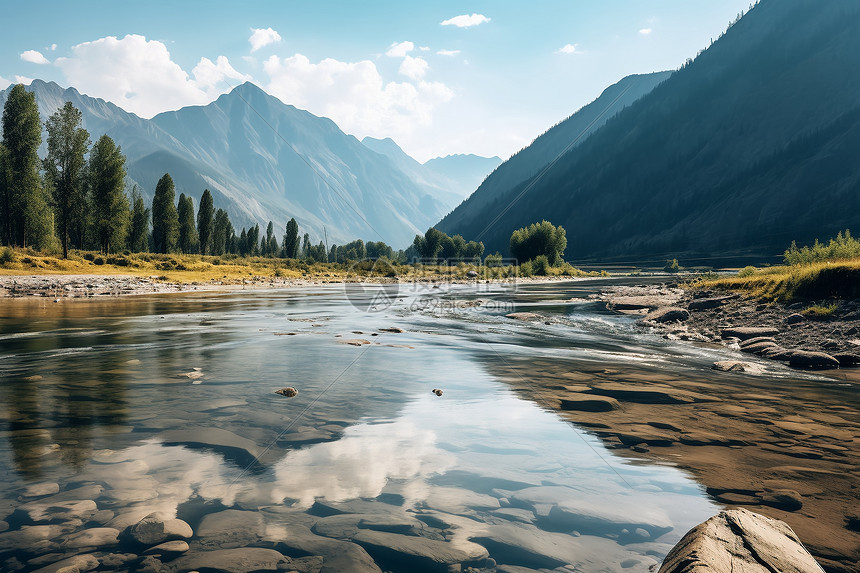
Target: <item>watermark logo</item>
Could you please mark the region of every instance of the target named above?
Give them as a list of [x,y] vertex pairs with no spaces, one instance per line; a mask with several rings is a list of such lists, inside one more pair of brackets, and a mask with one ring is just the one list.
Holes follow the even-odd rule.
[[516,291],[518,277],[516,259],[499,259],[487,265],[474,260],[450,260],[446,261],[415,259],[408,265],[396,265],[386,259],[367,259],[350,264],[345,286],[347,298],[355,308],[365,312],[380,312],[388,309],[400,299],[405,300],[408,310],[422,312],[453,312],[478,308],[505,311],[514,304],[503,299]]

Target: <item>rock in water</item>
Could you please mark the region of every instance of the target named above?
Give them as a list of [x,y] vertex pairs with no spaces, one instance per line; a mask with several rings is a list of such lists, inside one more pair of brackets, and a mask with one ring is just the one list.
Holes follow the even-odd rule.
[[745,573],[822,573],[822,569],[804,547],[789,526],[783,522],[742,509],[724,511],[695,527],[669,552],[658,573],[728,573],[741,570]]
[[738,327],[734,328],[727,328],[722,330],[721,335],[724,339],[733,337],[742,340],[746,340],[758,337],[769,337],[778,334],[779,330],[775,328],[765,327]]
[[294,387],[286,387],[275,391],[275,393],[286,397],[291,398],[297,396],[298,392]]
[[174,539],[187,539],[192,537],[193,533],[191,528],[185,521],[178,519],[164,520],[154,513],[145,517],[135,524],[127,528],[121,535],[121,539],[127,539],[144,546],[153,546]]
[[443,391],[440,389],[433,389],[432,392],[433,393],[437,396],[441,396],[443,395]]

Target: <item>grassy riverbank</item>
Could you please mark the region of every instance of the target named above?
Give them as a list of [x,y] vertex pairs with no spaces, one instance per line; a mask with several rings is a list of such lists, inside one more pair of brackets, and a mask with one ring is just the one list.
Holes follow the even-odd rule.
[[754,297],[770,301],[789,302],[797,300],[850,299],[860,298],[860,257],[836,262],[815,262],[803,264],[777,266],[758,269],[748,267],[740,272],[737,276],[699,281],[697,285],[712,289],[718,289],[744,292]]
[[[289,279],[325,282],[417,280],[421,281],[464,280],[499,280],[537,276],[531,266],[490,266],[464,263],[431,265],[421,264],[400,264],[385,260],[338,263],[321,263],[304,260],[261,257],[243,257],[235,255],[214,256],[142,253],[104,255],[98,252],[71,251],[68,259],[24,249],[6,249],[0,249],[0,275],[120,275],[147,278],[159,282],[185,284],[243,284],[249,281],[257,282],[272,279]],[[545,277],[581,277],[606,275],[599,272],[584,272],[566,263],[564,265],[545,269]]]

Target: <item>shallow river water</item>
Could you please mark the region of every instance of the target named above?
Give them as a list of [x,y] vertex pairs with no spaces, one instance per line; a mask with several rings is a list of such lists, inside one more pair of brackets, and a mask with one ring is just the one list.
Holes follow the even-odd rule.
[[[114,534],[151,513],[184,519],[194,531],[186,556],[224,548],[265,547],[298,559],[296,567],[319,571],[319,555],[325,570],[375,570],[364,550],[383,571],[509,570],[550,569],[573,565],[568,571],[649,571],[687,530],[719,510],[696,482],[674,467],[629,462],[605,449],[599,440],[532,400],[524,400],[496,376],[511,357],[561,357],[610,365],[643,363],[670,370],[713,359],[702,349],[673,350],[661,339],[637,332],[630,317],[612,315],[588,296],[606,285],[607,280],[526,285],[438,288],[349,287],[337,286],[268,291],[187,294],[84,301],[0,300],[0,570],[35,570],[77,553],[95,555],[103,569],[132,570],[145,566],[138,556],[147,548],[129,545]],[[520,322],[503,316],[513,311],[535,310],[558,319],[551,325]],[[273,392],[289,385],[299,394],[288,399]],[[181,571],[183,563],[163,554],[161,561]]]

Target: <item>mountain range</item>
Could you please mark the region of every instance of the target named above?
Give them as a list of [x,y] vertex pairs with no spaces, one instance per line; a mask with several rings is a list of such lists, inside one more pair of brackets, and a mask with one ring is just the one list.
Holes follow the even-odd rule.
[[[488,252],[507,252],[511,231],[543,219],[565,226],[568,240],[567,260],[644,260],[671,257],[720,261],[716,257],[766,257],[780,254],[795,238],[799,243],[834,235],[841,229],[860,226],[860,63],[860,3],[850,0],[762,0],[712,45],[668,77],[652,77],[662,82],[572,147],[563,145],[579,128],[571,128],[561,142],[549,145],[549,133],[499,167],[472,196],[436,225],[442,231],[485,242]],[[554,129],[584,123],[583,110]]]
[[[197,202],[206,187],[212,192],[216,206],[228,211],[236,229],[258,223],[263,227],[271,220],[282,230],[288,218],[296,217],[302,233],[309,232],[315,243],[325,237],[340,244],[359,238],[404,247],[463,199],[502,160],[463,156],[438,159],[426,167],[408,156],[391,140],[361,142],[340,130],[333,121],[287,105],[250,83],[243,84],[208,105],[188,107],[145,120],[109,102],[81,94],[74,88],[64,89],[54,83],[34,80],[27,89],[35,94],[43,121],[68,100],[82,111],[84,126],[94,140],[106,133],[120,145],[126,157],[129,183],[138,185],[145,198],[150,199],[159,178],[169,171],[179,193],[190,195]],[[4,104],[8,90],[0,92],[0,105]]]

